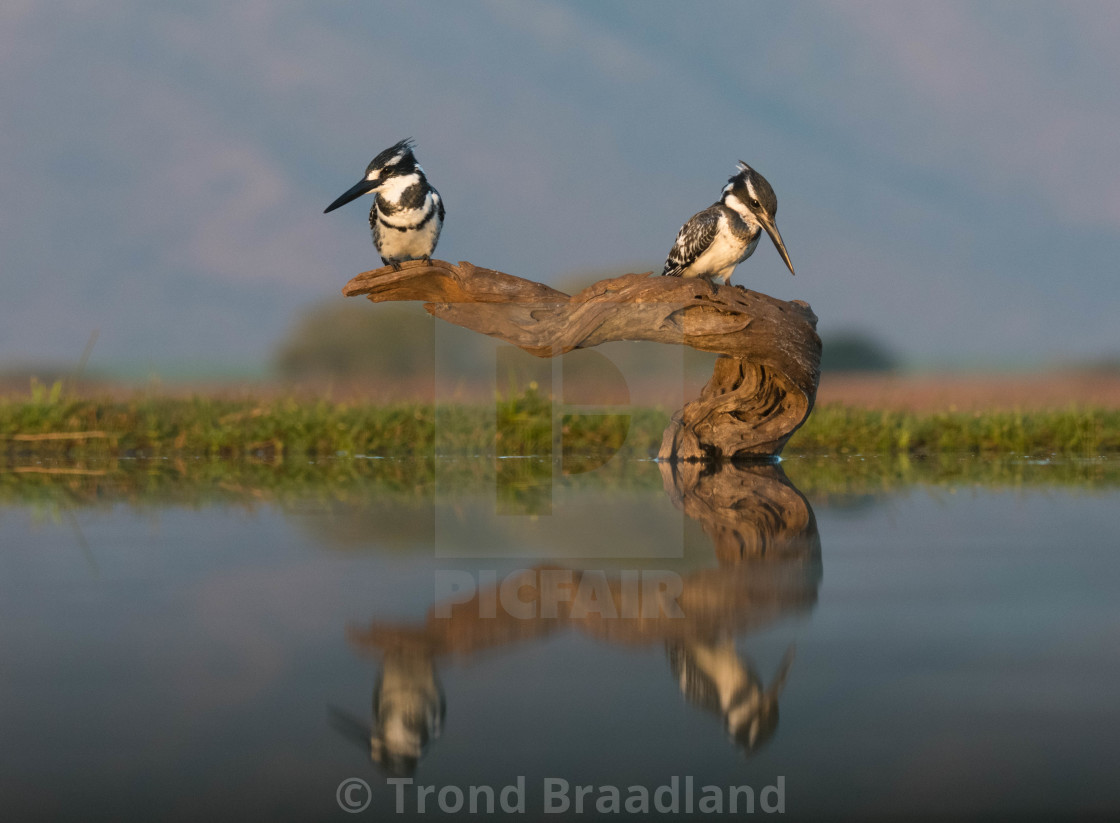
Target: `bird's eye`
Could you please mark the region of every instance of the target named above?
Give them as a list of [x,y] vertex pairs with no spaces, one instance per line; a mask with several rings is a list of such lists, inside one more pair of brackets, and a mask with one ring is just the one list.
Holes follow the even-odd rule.
[[760,207],[760,203],[759,201],[755,199],[751,199],[750,204],[751,206],[756,208]]

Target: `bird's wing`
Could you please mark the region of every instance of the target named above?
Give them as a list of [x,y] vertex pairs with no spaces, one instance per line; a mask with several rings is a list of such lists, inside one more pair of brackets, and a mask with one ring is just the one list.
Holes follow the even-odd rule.
[[443,222],[445,215],[445,207],[441,197],[438,192],[433,189],[432,191],[432,195],[437,207],[437,212],[440,223]]
[[665,263],[662,274],[666,276],[679,276],[711,245],[717,234],[721,213],[719,207],[716,205],[696,214],[682,226]]

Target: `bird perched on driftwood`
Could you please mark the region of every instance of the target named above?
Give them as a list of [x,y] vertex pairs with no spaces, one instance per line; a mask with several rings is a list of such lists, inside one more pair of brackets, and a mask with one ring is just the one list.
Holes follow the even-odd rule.
[[726,284],[736,266],[753,253],[763,229],[767,232],[793,275],[794,269],[776,225],[777,200],[771,185],[756,171],[740,160],[736,173],[724,187],[719,201],[690,218],[681,228],[664,266],[662,275],[690,278],[697,277],[712,280],[721,279]]
[[327,207],[325,214],[368,193],[375,193],[369,216],[373,242],[383,262],[399,270],[401,262],[419,259],[429,262],[438,241],[445,214],[443,202],[438,192],[429,183],[413,152],[414,145],[412,139],[405,139],[378,154],[367,167],[364,177]]

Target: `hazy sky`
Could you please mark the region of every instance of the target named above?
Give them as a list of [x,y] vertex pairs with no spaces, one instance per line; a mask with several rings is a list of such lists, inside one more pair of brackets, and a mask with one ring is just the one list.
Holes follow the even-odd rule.
[[739,158],[761,170],[779,194],[778,223],[799,275],[792,279],[767,240],[732,281],[813,304],[824,332],[865,327],[915,363],[1014,365],[1120,354],[1120,48],[1120,3],[493,2],[284,2],[280,0],[6,0],[0,7],[0,366],[32,360],[76,360],[93,329],[101,332],[91,365],[153,368],[260,363],[307,303],[333,298],[352,275],[379,265],[366,226],[367,199],[326,216],[322,208],[358,179],[372,155],[406,135],[416,138],[418,157],[446,201],[448,217],[437,254],[551,282],[577,271],[659,268],[682,221],[713,201]]

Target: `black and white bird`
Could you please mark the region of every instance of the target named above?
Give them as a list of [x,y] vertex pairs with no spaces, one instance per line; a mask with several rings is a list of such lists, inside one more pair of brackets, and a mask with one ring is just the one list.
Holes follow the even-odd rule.
[[749,662],[739,657],[732,639],[727,637],[709,642],[690,640],[669,642],[667,648],[671,670],[682,692],[690,702],[722,717],[729,736],[748,755],[755,754],[773,735],[779,723],[778,701],[785,684],[793,657],[793,646],[787,649],[773,682],[767,689]]
[[373,242],[384,263],[399,270],[401,262],[420,259],[429,262],[437,244],[445,215],[444,204],[438,192],[429,183],[413,152],[414,144],[411,139],[405,139],[378,154],[368,166],[364,177],[327,207],[324,213],[328,213],[368,193],[376,193],[369,217]]
[[771,185],[756,171],[740,160],[736,173],[724,187],[719,201],[690,218],[680,229],[663,269],[662,275],[690,278],[697,277],[713,281],[721,278],[726,285],[736,266],[753,253],[763,230],[767,232],[793,275],[794,270],[776,223],[777,200]]
[[394,777],[412,777],[430,742],[438,738],[441,734],[446,715],[446,701],[432,655],[425,650],[405,648],[388,652],[373,692],[372,704],[374,721],[372,726],[341,709],[330,707],[330,723],[340,733],[367,750],[371,760]]

